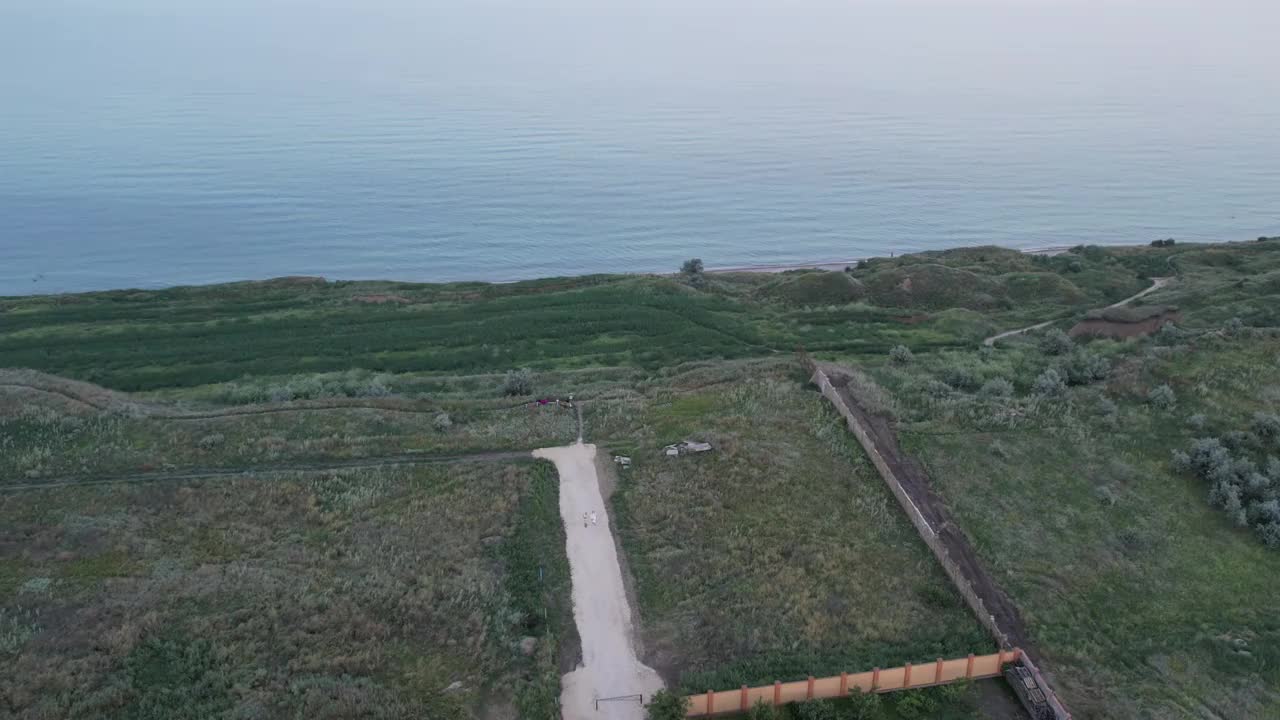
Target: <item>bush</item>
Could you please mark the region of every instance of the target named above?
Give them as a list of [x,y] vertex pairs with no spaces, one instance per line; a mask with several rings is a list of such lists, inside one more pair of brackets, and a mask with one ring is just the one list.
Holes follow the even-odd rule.
[[952,388],[963,391],[970,391],[976,389],[979,384],[979,378],[972,370],[966,367],[957,365],[952,365],[944,369],[941,377],[942,381]]
[[1274,443],[1280,439],[1280,415],[1258,412],[1253,415],[1251,426],[1251,430],[1259,439],[1265,443]]
[[1110,371],[1110,363],[1107,359],[1095,354],[1083,351],[1075,351],[1059,364],[1059,371],[1070,385],[1085,385],[1105,379]]
[[1074,348],[1074,344],[1072,340],[1066,333],[1059,329],[1052,329],[1040,338],[1039,347],[1041,351],[1048,355],[1062,355],[1068,353]]
[[994,399],[1003,399],[1011,397],[1014,392],[1014,388],[1011,382],[1003,378],[994,378],[984,383],[978,392],[984,397]]
[[780,715],[776,707],[766,702],[762,699],[758,699],[751,709],[747,712],[747,720],[778,720]]
[[894,363],[903,365],[908,364],[913,361],[913,355],[910,349],[903,345],[895,345],[889,352],[889,357]]
[[1033,391],[1036,395],[1048,398],[1059,397],[1066,393],[1067,387],[1065,382],[1057,370],[1051,368],[1046,370],[1037,378],[1033,384]]
[[433,427],[438,431],[443,432],[449,429],[453,423],[450,416],[447,412],[439,412],[433,419]]
[[792,716],[797,720],[836,720],[835,706],[829,701],[821,699],[811,699],[794,705]]
[[507,372],[502,388],[503,394],[510,396],[527,396],[533,393],[534,376],[532,370],[528,368],[523,368],[518,370],[512,370]]
[[866,693],[856,688],[850,692],[849,700],[844,717],[848,720],[879,720],[884,717],[884,709],[882,701],[882,696],[876,693]]
[[689,706],[689,699],[683,696],[667,690],[661,690],[653,695],[647,709],[647,719],[652,720],[684,720]]
[[1165,239],[1159,239],[1151,241],[1150,246],[1153,247],[1173,247],[1176,243],[1175,239],[1171,238],[1167,238]]
[[1201,431],[1207,426],[1207,419],[1205,415],[1201,414],[1193,414],[1187,418],[1186,423],[1189,428],[1197,431]]
[[1223,328],[1227,333],[1234,336],[1242,333],[1245,327],[1243,321],[1238,317],[1233,317],[1225,322]]
[[1268,548],[1276,549],[1280,549],[1280,522],[1272,522],[1264,525],[1260,525],[1255,528],[1255,532]]
[[704,266],[703,261],[699,258],[692,258],[684,262],[681,267],[681,274],[692,277],[702,275],[704,271]]
[[898,715],[905,720],[925,720],[925,718],[931,718],[937,713],[938,703],[929,693],[917,691],[909,691],[896,694],[894,708]]
[[1163,384],[1152,389],[1148,394],[1148,400],[1151,405],[1159,410],[1166,411],[1173,409],[1176,404],[1176,396],[1172,388],[1168,384]]
[[1168,346],[1178,344],[1183,338],[1185,333],[1172,322],[1166,322],[1154,333],[1153,337],[1156,344]]

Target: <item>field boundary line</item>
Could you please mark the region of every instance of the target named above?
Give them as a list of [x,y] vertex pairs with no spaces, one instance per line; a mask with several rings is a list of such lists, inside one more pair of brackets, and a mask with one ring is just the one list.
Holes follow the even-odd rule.
[[[968,540],[952,521],[939,499],[933,497],[926,472],[899,451],[892,429],[882,420],[878,423],[858,402],[849,387],[847,371],[841,375],[845,383],[837,387],[823,368],[806,357],[807,366],[813,371],[812,381],[846,421],[846,425],[856,438],[926,544],[942,566],[946,574],[979,621],[991,633],[1001,649],[1014,647],[1027,648],[1021,654],[1024,663],[1047,698],[1047,702],[1057,720],[1070,720],[1071,716],[1044,678],[1035,661],[1034,652],[1016,607],[981,564]],[[894,466],[913,478],[910,490]],[[912,492],[921,497],[918,503]]]

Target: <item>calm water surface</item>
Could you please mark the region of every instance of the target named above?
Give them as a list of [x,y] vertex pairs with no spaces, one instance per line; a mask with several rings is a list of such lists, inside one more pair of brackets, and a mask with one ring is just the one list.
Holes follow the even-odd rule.
[[830,260],[978,243],[1017,246],[1144,242],[1154,238],[1241,239],[1280,234],[1280,4],[1260,1],[1050,0],[543,1],[276,0],[0,0],[0,294],[163,286],[298,274],[415,280],[510,279],[604,271],[673,270],[686,256],[702,256],[710,267]]

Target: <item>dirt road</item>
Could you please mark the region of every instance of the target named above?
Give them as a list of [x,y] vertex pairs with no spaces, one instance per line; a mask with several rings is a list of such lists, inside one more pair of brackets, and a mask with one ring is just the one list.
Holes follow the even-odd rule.
[[[1103,309],[1110,309],[1122,306],[1141,298],[1146,295],[1164,287],[1172,281],[1174,277],[1162,277],[1160,278],[1152,278],[1153,284],[1139,293],[1107,306]],[[987,346],[992,346],[998,341],[1005,338],[1030,332],[1049,326],[1057,320],[1050,320],[1033,325],[1003,332],[984,339],[983,344]]]
[[553,461],[560,477],[560,512],[565,525],[575,620],[582,645],[583,664],[563,677],[561,702],[563,720],[642,720],[646,713],[638,699],[607,701],[596,706],[596,699],[642,695],[645,703],[663,684],[657,673],[641,663],[636,654],[631,609],[627,599],[616,548],[594,463],[595,445],[579,443],[571,446],[536,450],[533,456]]

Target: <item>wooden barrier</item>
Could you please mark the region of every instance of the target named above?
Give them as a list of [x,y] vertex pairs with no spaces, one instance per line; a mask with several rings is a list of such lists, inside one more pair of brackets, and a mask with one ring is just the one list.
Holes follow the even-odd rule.
[[930,663],[882,669],[878,668],[868,672],[848,673],[822,678],[809,677],[805,680],[754,687],[743,686],[734,690],[706,692],[690,696],[687,717],[701,717],[746,711],[760,701],[774,706],[811,699],[827,699],[844,697],[854,690],[883,693],[948,684],[967,679],[984,679],[1002,676],[1004,665],[1018,661],[1022,656],[1019,649],[992,654],[948,660],[938,659]]

